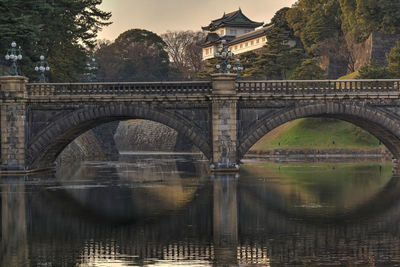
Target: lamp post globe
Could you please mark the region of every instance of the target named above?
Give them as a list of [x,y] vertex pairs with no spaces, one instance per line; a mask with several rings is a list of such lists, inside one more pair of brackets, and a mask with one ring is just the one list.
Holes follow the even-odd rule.
[[236,61],[233,66],[233,69],[237,74],[238,79],[242,78],[241,77],[241,70],[242,72],[244,68],[243,67],[241,63],[239,58],[237,58]]
[[220,73],[228,73],[232,66],[230,62],[231,62],[231,58],[233,57],[233,53],[228,49],[227,42],[224,38],[223,40],[221,40],[222,47],[220,51],[218,51],[215,53],[215,57],[218,58],[218,63],[216,66]]
[[21,52],[19,48],[17,48],[17,45],[15,41],[14,40],[11,44],[11,48],[7,50],[5,57],[6,60],[11,62],[11,64],[10,75],[14,76],[19,75],[17,66],[17,62],[18,60],[22,60],[22,56]]
[[45,57],[42,55],[41,54],[39,58],[40,60],[38,64],[34,69],[36,70],[34,71],[40,72],[40,78],[39,82],[42,83],[46,83],[46,79],[45,72],[48,71],[46,72],[50,71],[50,69],[49,65],[47,61],[45,61]]
[[97,77],[96,73],[97,69],[98,69],[96,60],[94,56],[92,56],[87,62],[86,64],[88,72],[85,74],[89,82],[97,82]]

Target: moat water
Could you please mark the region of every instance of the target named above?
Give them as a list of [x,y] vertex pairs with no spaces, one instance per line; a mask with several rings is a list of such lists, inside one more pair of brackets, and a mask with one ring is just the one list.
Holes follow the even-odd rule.
[[400,177],[393,175],[391,162],[354,162],[350,163],[330,162],[317,163],[245,161],[238,174],[208,174],[207,162],[194,155],[171,155],[134,154],[121,156],[118,160],[106,161],[90,161],[74,166],[65,166],[59,169],[56,174],[44,174],[21,177],[1,177],[1,225],[0,266],[240,266],[400,266]]

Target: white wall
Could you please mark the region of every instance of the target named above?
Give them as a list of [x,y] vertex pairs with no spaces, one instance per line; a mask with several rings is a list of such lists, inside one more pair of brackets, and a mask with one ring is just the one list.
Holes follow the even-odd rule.
[[238,54],[254,50],[261,48],[267,43],[267,40],[265,36],[261,37],[259,37],[246,41],[233,45],[229,47],[231,51],[235,54]]
[[214,58],[215,54],[216,48],[215,46],[208,46],[210,47],[203,48],[202,53],[203,51],[202,59],[205,60],[209,59]]

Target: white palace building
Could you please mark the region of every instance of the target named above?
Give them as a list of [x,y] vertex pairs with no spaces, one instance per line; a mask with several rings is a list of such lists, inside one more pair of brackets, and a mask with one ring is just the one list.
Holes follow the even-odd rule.
[[208,32],[206,39],[202,44],[202,59],[205,60],[214,58],[217,50],[221,45],[221,40],[226,40],[230,51],[231,51],[235,54],[240,54],[249,51],[253,51],[262,48],[267,42],[266,34],[272,26],[262,27],[264,22],[256,22],[252,21],[244,15],[240,8],[239,10],[226,14],[225,14],[220,18],[212,21],[208,26],[202,27],[203,31]]

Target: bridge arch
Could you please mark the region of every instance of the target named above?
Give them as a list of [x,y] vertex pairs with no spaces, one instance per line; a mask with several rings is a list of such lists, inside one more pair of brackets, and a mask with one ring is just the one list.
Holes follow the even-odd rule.
[[158,122],[167,126],[175,130],[184,136],[200,149],[207,158],[210,159],[212,151],[207,137],[195,123],[190,121],[183,116],[174,112],[169,111],[150,104],[120,104],[105,106],[99,106],[79,109],[63,116],[50,124],[44,129],[32,140],[28,146],[27,160],[30,168],[46,168],[52,165],[58,156],[66,146],[76,138],[85,132],[99,125],[113,121],[133,119],[143,119]]
[[265,135],[274,129],[290,121],[307,117],[325,117],[334,118],[349,122],[369,132],[381,141],[390,151],[396,159],[400,159],[400,126],[399,119],[396,115],[380,109],[352,104],[345,104],[330,102],[329,103],[315,104],[300,106],[296,106],[267,115],[262,118],[252,127],[247,130],[244,135],[240,138],[238,146],[238,159],[241,160],[250,148]]

